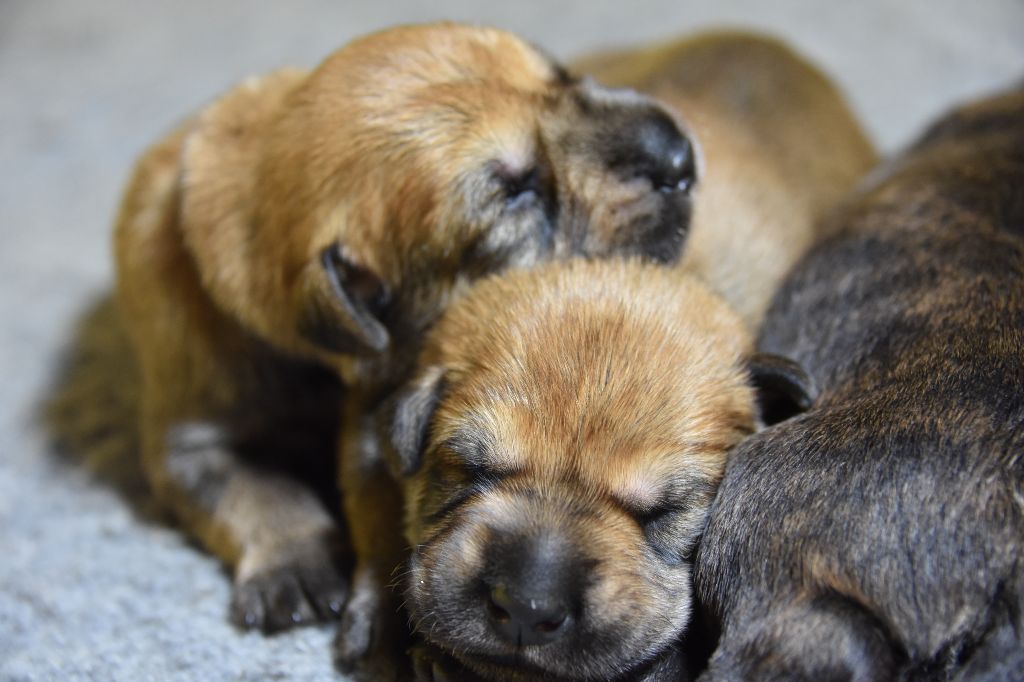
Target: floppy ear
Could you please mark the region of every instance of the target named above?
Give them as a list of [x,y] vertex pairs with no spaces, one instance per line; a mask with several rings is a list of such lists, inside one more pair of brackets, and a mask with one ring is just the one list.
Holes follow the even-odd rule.
[[349,260],[337,245],[324,249],[318,261],[307,266],[303,291],[304,300],[300,303],[299,332],[308,340],[332,352],[350,354],[378,353],[387,349],[390,343],[389,332],[378,317],[390,298],[387,288],[376,273]]
[[393,474],[397,477],[406,477],[416,472],[421,465],[423,452],[427,443],[432,418],[440,401],[445,387],[443,367],[435,366],[423,372],[400,392],[395,400],[391,426],[391,452],[388,458]]
[[810,408],[817,396],[817,390],[812,379],[799,364],[787,358],[769,353],[755,353],[748,361],[748,368],[756,394],[761,419],[766,426],[777,423],[803,412]]

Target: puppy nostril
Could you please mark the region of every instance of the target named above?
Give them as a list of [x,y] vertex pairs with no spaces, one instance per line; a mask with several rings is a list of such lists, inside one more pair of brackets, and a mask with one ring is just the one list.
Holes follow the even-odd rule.
[[546,644],[561,638],[570,630],[571,612],[564,602],[564,595],[545,591],[533,594],[523,594],[521,587],[517,586],[511,591],[505,584],[499,583],[488,590],[484,600],[487,617],[498,635],[507,641],[518,646],[539,645]]
[[563,615],[554,619],[544,621],[537,623],[534,627],[535,630],[543,634],[553,633],[562,627],[566,620],[566,616]]
[[499,606],[494,602],[493,598],[489,598],[487,605],[488,613],[491,619],[500,624],[507,623],[511,617],[508,611]]

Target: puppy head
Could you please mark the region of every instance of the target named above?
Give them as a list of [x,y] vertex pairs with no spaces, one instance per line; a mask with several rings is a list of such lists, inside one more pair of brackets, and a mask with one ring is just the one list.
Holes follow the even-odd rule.
[[335,53],[311,74],[279,76],[238,89],[214,105],[201,118],[186,147],[183,224],[207,286],[222,305],[242,316],[252,328],[283,346],[297,350],[342,355],[379,353],[430,324],[462,282],[502,268],[570,254],[633,254],[664,263],[676,259],[687,229],[695,164],[693,149],[671,114],[653,102],[630,92],[606,90],[573,78],[544,55],[507,32],[452,24],[401,27],[359,39]]
[[[407,535],[413,550],[407,587],[414,628],[479,673],[499,679],[511,674],[576,679],[607,679],[635,667],[678,637],[689,619],[691,557],[730,448],[755,428],[755,392],[745,365],[751,341],[736,315],[699,283],[676,272],[628,261],[556,264],[483,281],[449,310],[428,337],[422,360],[425,367],[398,400],[392,427],[395,467],[407,477]],[[772,371],[777,386],[785,372]]]

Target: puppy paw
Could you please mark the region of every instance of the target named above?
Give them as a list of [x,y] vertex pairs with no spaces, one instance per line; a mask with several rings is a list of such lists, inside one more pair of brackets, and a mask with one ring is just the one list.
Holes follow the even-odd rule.
[[373,643],[373,614],[363,609],[346,608],[334,644],[334,657],[339,667],[344,670],[352,670],[359,661],[367,657]]
[[362,621],[348,620],[344,618],[334,645],[335,666],[355,682],[412,682],[416,679],[410,661],[392,647],[378,640],[372,623],[368,624]]
[[351,596],[345,607],[334,645],[333,653],[336,667],[356,680],[390,682],[394,680],[413,680],[413,673],[409,657],[405,653],[408,633],[391,592],[373,578],[373,572],[357,572]]
[[230,611],[231,620],[240,628],[259,629],[269,634],[299,625],[315,623],[339,618],[349,594],[350,561],[348,552],[337,533],[325,533],[275,546],[255,548],[246,551],[240,563]]

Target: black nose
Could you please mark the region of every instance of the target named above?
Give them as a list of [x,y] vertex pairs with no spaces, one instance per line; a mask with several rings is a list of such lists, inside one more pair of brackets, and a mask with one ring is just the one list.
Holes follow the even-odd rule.
[[681,132],[673,120],[663,111],[658,108],[645,108],[635,113],[632,125],[627,126],[625,137],[618,145],[612,165],[622,174],[628,177],[641,177],[650,181],[654,189],[663,192],[686,192],[692,187],[696,176],[694,156],[691,143]]
[[487,605],[488,616],[499,635],[510,642],[519,645],[535,645],[544,644],[560,638],[569,627],[570,616],[568,607],[562,595],[538,590],[520,591],[522,586],[510,587],[503,583],[499,583],[490,588]]
[[563,546],[548,539],[500,541],[490,548],[489,574],[483,583],[486,590],[483,606],[488,619],[497,634],[508,642],[518,646],[547,644],[565,636],[573,627],[578,609],[578,582],[572,578],[572,563]]

